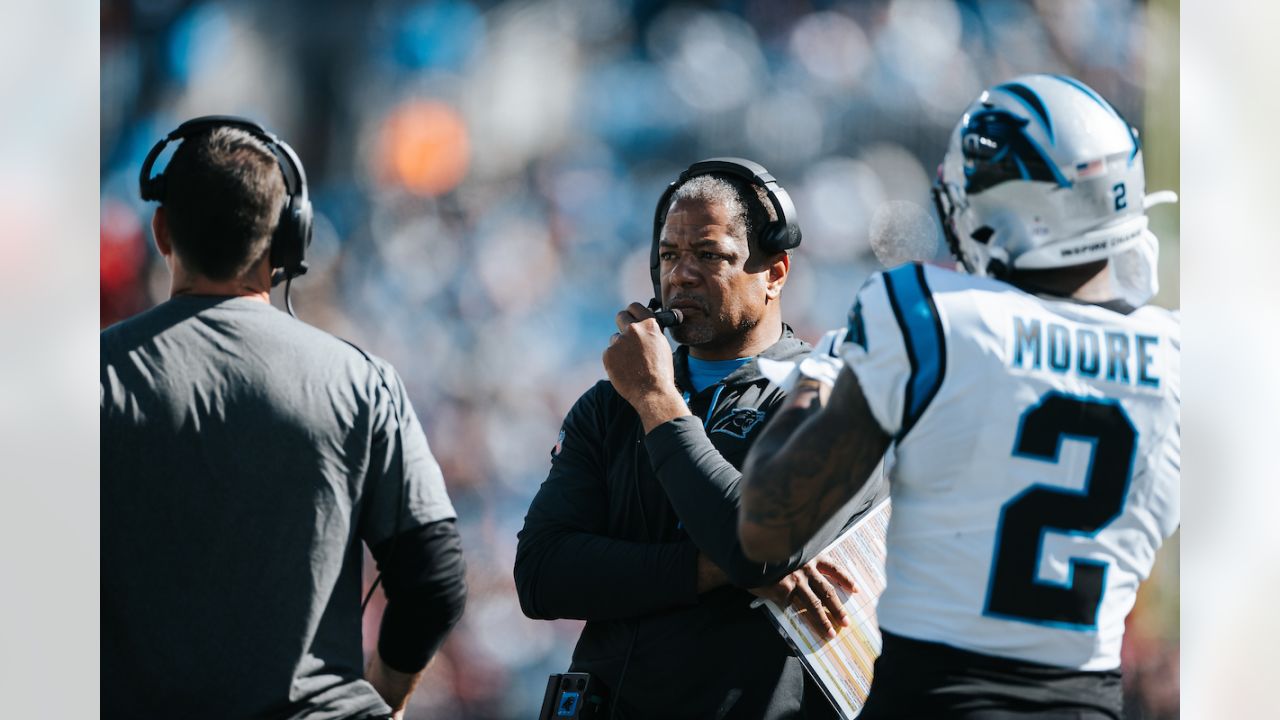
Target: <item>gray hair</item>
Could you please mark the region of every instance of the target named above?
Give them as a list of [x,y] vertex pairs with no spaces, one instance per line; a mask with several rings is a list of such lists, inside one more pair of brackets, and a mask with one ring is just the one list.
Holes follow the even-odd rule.
[[759,235],[764,225],[777,219],[776,212],[769,202],[764,190],[735,176],[719,173],[694,176],[676,188],[667,207],[679,201],[699,201],[709,204],[720,204],[731,218],[729,229],[736,236],[744,237],[752,247],[758,247]]

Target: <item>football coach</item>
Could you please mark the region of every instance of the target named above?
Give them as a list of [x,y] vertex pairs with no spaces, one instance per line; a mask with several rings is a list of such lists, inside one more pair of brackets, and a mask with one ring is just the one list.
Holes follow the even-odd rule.
[[696,164],[680,175],[657,202],[651,250],[652,281],[668,323],[676,310],[683,319],[669,331],[679,346],[673,355],[654,312],[637,302],[619,312],[603,361],[608,377],[583,394],[566,416],[552,455],[550,473],[533,500],[518,540],[514,575],[523,612],[534,619],[586,619],[569,671],[589,673],[608,691],[614,718],[715,718],[741,720],[834,717],[834,710],[762,610],[751,606],[757,596],[798,607],[819,634],[830,634],[847,622],[836,588],[853,585],[841,570],[814,558],[840,531],[817,537],[784,563],[768,566],[745,559],[736,536],[739,469],[749,447],[783,401],[783,392],[764,377],[756,360],[798,361],[811,350],[783,321],[780,300],[800,233],[791,201],[764,168],[747,160],[721,158]]
[[[304,271],[311,215],[303,168],[290,147],[251,121],[221,116],[189,120],[155,146],[142,169],[142,198],[160,202],[152,221],[155,242],[171,273],[170,300],[101,332],[100,339],[101,489],[101,705],[103,718],[259,718],[324,720],[402,717],[409,695],[428,661],[463,611],[464,569],[453,507],[401,380],[390,365],[271,306],[272,274],[290,279]],[[373,660],[364,668],[361,632],[361,542],[368,545],[382,573],[387,603]],[[169,142],[179,143],[164,173],[151,178],[151,165]]]

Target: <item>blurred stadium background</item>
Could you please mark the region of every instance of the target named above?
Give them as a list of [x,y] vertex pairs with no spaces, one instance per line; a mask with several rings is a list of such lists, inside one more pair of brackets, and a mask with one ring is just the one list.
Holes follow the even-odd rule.
[[[932,0],[670,3],[641,0],[484,0],[278,1],[102,0],[101,9],[101,323],[104,327],[165,299],[168,276],[150,240],[150,208],[137,198],[137,172],[150,145],[187,117],[218,112],[257,118],[296,147],[306,167],[317,216],[310,271],[292,288],[299,317],[389,359],[403,375],[459,511],[471,591],[467,611],[411,703],[410,717],[527,718],[536,713],[548,673],[565,670],[580,623],[527,621],[518,608],[511,574],[517,530],[546,469],[562,416],[579,394],[604,374],[599,359],[620,306],[650,297],[646,266],[653,205],[665,185],[690,162],[713,155],[742,155],[765,163],[795,199],[805,234],[785,296],[785,317],[810,341],[843,322],[849,301],[868,273],[880,268],[867,231],[874,213],[891,200],[927,203],[927,188],[957,115],[984,86],[1024,72],[1065,72],[1079,77],[1109,98],[1142,133],[1149,189],[1179,189],[1178,1],[1082,0],[1063,2]],[[1179,717],[1178,536],[1168,544],[1130,619],[1124,657],[1130,719]],[[1179,306],[1177,208],[1156,210],[1151,222],[1161,241],[1161,306]],[[365,619],[367,638],[374,638],[380,610],[375,601]]]

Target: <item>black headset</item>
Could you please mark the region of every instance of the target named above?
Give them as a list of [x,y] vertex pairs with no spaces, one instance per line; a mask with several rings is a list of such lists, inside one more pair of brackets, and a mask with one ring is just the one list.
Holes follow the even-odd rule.
[[680,174],[678,178],[669,185],[660,198],[655,211],[650,261],[650,267],[655,299],[661,299],[660,280],[660,257],[659,244],[662,228],[665,222],[672,196],[688,180],[699,175],[724,174],[736,177],[752,185],[763,188],[777,215],[777,220],[768,222],[759,232],[758,247],[766,253],[772,254],[792,249],[800,245],[802,237],[794,204],[787,193],[764,166],[747,159],[732,157],[716,157],[695,163]]
[[164,173],[151,177],[152,167],[162,151],[170,142],[191,137],[219,127],[229,127],[242,130],[264,142],[276,157],[284,177],[288,196],[282,208],[280,219],[271,239],[270,252],[270,263],[273,270],[272,285],[306,273],[305,253],[311,241],[313,212],[308,193],[305,173],[297,154],[289,145],[257,123],[242,117],[223,115],[208,115],[185,121],[157,143],[148,154],[143,164],[139,177],[140,195],[143,200],[163,203],[166,191]]

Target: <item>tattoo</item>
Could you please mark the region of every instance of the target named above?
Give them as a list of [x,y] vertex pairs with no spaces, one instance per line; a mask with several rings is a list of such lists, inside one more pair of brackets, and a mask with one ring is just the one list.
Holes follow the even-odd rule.
[[825,406],[821,405],[816,392],[807,406],[793,406],[779,415],[757,440],[747,460],[742,489],[742,518],[746,522],[784,532],[792,552],[816,533],[823,523],[860,490],[881,458],[890,440],[872,416],[855,377],[845,369]]

